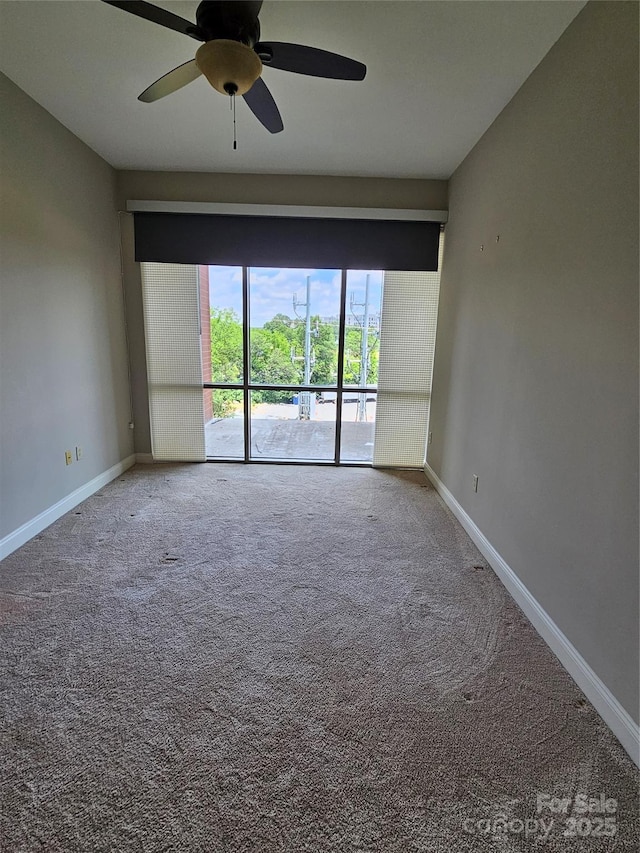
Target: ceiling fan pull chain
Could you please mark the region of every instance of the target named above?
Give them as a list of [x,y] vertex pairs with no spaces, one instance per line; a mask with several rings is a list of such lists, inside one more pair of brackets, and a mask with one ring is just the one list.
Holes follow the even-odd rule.
[[233,114],[233,149],[237,151],[237,140],[236,117],[236,100],[235,93],[231,95]]

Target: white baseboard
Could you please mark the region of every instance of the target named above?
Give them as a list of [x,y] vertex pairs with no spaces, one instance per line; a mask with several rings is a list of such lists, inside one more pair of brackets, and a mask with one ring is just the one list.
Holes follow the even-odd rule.
[[584,693],[635,763],[640,768],[640,728],[607,687],[571,643],[481,531],[429,465],[425,463],[424,472],[438,493],[460,523],[500,580],[567,671]]
[[0,560],[12,553],[54,522],[136,463],[136,455],[131,455],[97,476],[56,503],[0,540]]
[[135,453],[135,460],[137,464],[157,464],[155,465],[182,463],[188,462],[199,463],[203,463],[207,461],[205,458],[179,459],[174,460],[170,459],[161,460],[155,459],[152,453]]

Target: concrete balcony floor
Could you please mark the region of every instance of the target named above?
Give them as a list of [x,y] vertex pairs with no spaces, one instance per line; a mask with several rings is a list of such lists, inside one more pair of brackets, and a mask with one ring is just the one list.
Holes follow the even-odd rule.
[[[251,425],[251,458],[259,460],[283,460],[334,461],[336,404],[317,405],[313,420],[298,420],[298,405],[282,404],[258,404],[252,408]],[[341,443],[341,461],[371,462],[373,453],[375,402],[367,402],[367,422],[356,422],[356,403],[344,403],[343,408]],[[208,458],[244,458],[244,432],[242,415],[212,421],[205,426],[206,452]]]

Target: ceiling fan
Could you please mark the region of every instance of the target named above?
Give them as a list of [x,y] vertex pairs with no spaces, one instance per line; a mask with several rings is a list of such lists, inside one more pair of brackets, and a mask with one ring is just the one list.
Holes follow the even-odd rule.
[[277,106],[261,75],[264,66],[316,77],[346,80],[364,80],[367,67],[358,61],[317,48],[285,42],[261,42],[258,16],[263,0],[202,0],[197,7],[195,24],[148,2],[104,0],[108,4],[203,42],[193,59],[169,71],[140,94],[138,100],[152,102],[174,92],[196,79],[202,74],[217,91],[232,96],[241,95],[258,120],[273,134],[283,130],[283,123]]

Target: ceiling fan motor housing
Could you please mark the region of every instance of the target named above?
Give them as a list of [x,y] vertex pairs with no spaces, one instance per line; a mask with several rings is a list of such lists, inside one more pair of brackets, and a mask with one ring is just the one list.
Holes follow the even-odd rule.
[[225,39],[215,39],[204,44],[197,50],[195,59],[198,67],[214,89],[223,94],[231,94],[242,95],[249,91],[262,72],[262,62],[253,49],[237,41]]
[[216,39],[231,39],[253,47],[260,37],[260,27],[258,16],[263,0],[204,0],[199,5],[196,11],[197,30],[203,41],[210,41]]

